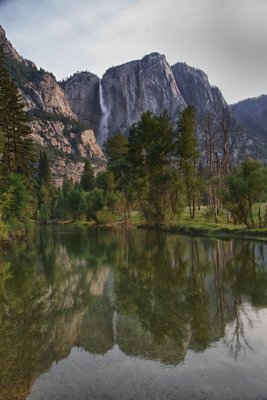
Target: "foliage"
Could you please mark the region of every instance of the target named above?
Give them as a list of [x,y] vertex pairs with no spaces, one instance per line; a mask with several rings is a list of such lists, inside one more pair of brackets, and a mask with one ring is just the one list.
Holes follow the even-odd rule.
[[13,81],[9,77],[4,61],[3,53],[2,55],[0,51],[0,129],[2,133],[4,145],[2,151],[2,155],[0,167],[2,173],[6,174],[13,173],[30,174],[34,159],[32,142],[30,135],[29,120],[23,108],[22,99]]
[[195,110],[193,106],[189,106],[184,109],[180,116],[178,131],[177,147],[179,167],[184,181],[186,191],[186,195],[190,212],[191,218],[195,217],[196,200],[199,183],[198,171],[199,155],[199,149],[198,140],[196,134]]
[[2,177],[2,188],[5,188],[0,191],[0,208],[2,215],[3,220],[7,222],[10,219],[14,217],[20,221],[23,221],[29,214],[29,191],[28,193],[26,182],[24,177],[18,174],[9,174],[4,180]]
[[95,184],[95,180],[93,170],[89,160],[86,160],[84,167],[84,171],[81,178],[81,181],[80,181],[82,189],[87,192],[94,189]]
[[263,193],[266,193],[267,189],[267,168],[262,166],[260,162],[252,159],[246,159],[241,164],[234,173],[233,173],[226,178],[226,189],[222,195],[225,208],[230,211],[237,222],[242,222],[248,227],[254,227],[255,223],[252,210],[254,205],[261,197]]
[[79,190],[74,188],[74,189],[70,191],[67,202],[68,208],[72,216],[75,220],[81,217],[82,215],[85,211],[85,202],[83,197],[80,191]]
[[8,238],[8,227],[0,218],[0,241],[5,240],[9,239]]
[[160,116],[156,116],[148,112],[143,114],[139,123],[132,126],[129,132],[128,143],[128,150],[126,170],[127,172],[127,181],[131,184],[130,189],[131,197],[136,200],[147,222],[151,222],[159,225],[173,217],[182,206],[183,202],[183,184],[180,178],[180,174],[176,167],[175,157],[178,157],[174,152],[175,134],[168,116],[165,112]]
[[86,194],[85,199],[87,206],[87,220],[93,219],[96,223],[97,221],[98,223],[97,212],[104,208],[104,193],[102,189],[95,188],[95,189],[91,191]]

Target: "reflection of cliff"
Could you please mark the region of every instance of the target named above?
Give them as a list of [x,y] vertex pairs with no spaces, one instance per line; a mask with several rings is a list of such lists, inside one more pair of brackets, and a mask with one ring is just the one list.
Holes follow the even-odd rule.
[[112,322],[112,315],[113,311],[108,298],[103,296],[104,297],[98,297],[94,300],[85,316],[83,320],[77,345],[87,351],[93,354],[103,354],[110,350],[114,344]]
[[140,323],[137,318],[132,317],[132,318],[119,315],[117,323],[117,342],[121,350],[128,355],[141,356],[147,359],[158,360],[168,364],[178,364],[179,362],[184,360],[190,339],[190,335],[189,324],[185,324],[183,327],[183,332],[177,332],[177,337],[173,338],[167,335],[164,336],[158,340],[150,331],[145,330]]
[[32,384],[39,375],[51,367],[52,363],[68,356],[72,347],[78,345],[84,328],[84,321],[91,307],[94,308],[94,297],[103,295],[104,285],[109,273],[107,268],[98,268],[93,271],[89,270],[83,260],[69,257],[65,248],[55,242],[53,247],[49,241],[51,246],[39,247],[40,255],[37,259],[39,267],[46,268],[46,264],[49,259],[49,276],[53,276],[53,284],[47,283],[46,274],[38,274],[35,268],[36,254],[28,249],[24,249],[32,256],[26,257],[18,252],[8,263],[0,263],[1,267],[0,304],[0,400],[6,400],[25,399]]
[[36,241],[1,258],[0,265],[0,400],[25,399],[32,384],[39,375],[50,368],[53,362],[67,357],[72,347],[79,347],[93,354],[104,354],[117,344],[125,354],[160,361],[167,364],[176,364],[185,359],[187,349],[202,351],[225,335],[225,327],[230,321],[234,328],[235,336],[229,345],[234,354],[246,343],[242,310],[244,299],[256,307],[267,306],[267,290],[266,245],[242,241],[224,241],[197,239],[139,231],[99,233],[73,228],[61,230],[57,228],[44,230],[36,237]]

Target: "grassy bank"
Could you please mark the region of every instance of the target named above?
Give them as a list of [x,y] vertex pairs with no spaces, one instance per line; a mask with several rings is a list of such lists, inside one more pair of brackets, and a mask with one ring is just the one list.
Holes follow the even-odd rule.
[[241,238],[267,240],[267,228],[261,229],[250,229],[243,227],[232,225],[214,224],[210,223],[204,224],[180,224],[167,224],[159,226],[152,225],[146,224],[142,224],[138,225],[138,228],[145,229],[158,230],[166,232],[184,234],[191,236],[218,237],[216,238]]
[[[246,238],[251,239],[255,238],[267,241],[267,228],[248,228],[244,225],[237,225],[226,222],[226,215],[223,211],[219,217],[219,222],[217,223],[213,222],[213,217],[208,215],[206,207],[202,207],[197,211],[195,219],[190,219],[189,210],[185,209],[179,220],[169,222],[170,223],[159,226],[151,225],[141,221],[138,225],[138,228],[146,229],[157,230],[173,233],[178,233],[193,236],[217,237],[224,238]],[[256,212],[258,205],[255,208],[255,219],[256,217]]]
[[[208,215],[206,207],[202,207],[197,211],[195,219],[190,218],[189,210],[185,209],[179,220],[174,220],[166,224],[159,226],[146,223],[140,213],[136,211],[132,212],[128,221],[127,227],[137,227],[141,229],[159,230],[166,232],[184,234],[192,236],[214,237],[223,238],[240,238],[267,240],[267,228],[248,228],[244,225],[237,225],[229,223],[226,223],[226,214],[222,212],[217,223],[213,222],[213,217]],[[120,228],[125,228],[124,221],[119,218],[114,221],[106,224],[97,224],[93,221],[75,220],[56,221],[57,224],[68,225],[88,227],[93,230],[108,230]]]

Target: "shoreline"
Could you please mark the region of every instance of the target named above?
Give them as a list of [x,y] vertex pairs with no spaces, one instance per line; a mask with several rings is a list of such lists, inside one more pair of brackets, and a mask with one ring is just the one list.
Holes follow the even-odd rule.
[[229,239],[233,238],[267,241],[267,228],[253,228],[255,229],[247,228],[233,228],[208,226],[204,226],[182,225],[184,224],[176,225],[166,225],[158,226],[146,224],[139,224],[136,228],[162,232],[187,235],[193,237],[201,237],[216,238]]

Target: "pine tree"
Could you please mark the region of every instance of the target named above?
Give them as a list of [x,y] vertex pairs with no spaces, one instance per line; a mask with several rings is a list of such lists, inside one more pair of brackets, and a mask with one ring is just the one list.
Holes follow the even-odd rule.
[[93,190],[95,185],[95,179],[92,167],[89,160],[86,160],[84,167],[84,171],[83,174],[81,178],[81,185],[84,191],[85,190],[87,192]]
[[3,52],[0,50],[0,128],[3,138],[1,164],[1,170],[4,175],[11,173],[17,173],[27,175],[30,173],[34,159],[32,141],[30,137],[31,132],[29,124],[29,120],[27,115],[23,108],[22,99],[14,83],[10,78],[7,70],[5,64]]
[[198,182],[199,180],[197,175],[199,159],[199,149],[198,140],[196,134],[195,109],[193,106],[187,106],[182,112],[180,116],[179,124],[178,129],[178,137],[177,146],[180,170],[184,178],[186,192],[190,214],[191,218],[195,218],[196,197],[198,188]]
[[40,157],[38,167],[37,193],[38,201],[39,220],[42,222],[47,222],[47,220],[51,218],[55,218],[55,210],[57,206],[56,204],[57,200],[58,194],[54,187],[52,183],[50,166],[49,161],[47,155],[45,151],[40,151]]
[[51,173],[49,163],[46,152],[41,150],[40,155],[38,170],[38,176],[40,185],[42,183],[46,185],[50,185],[51,183]]

